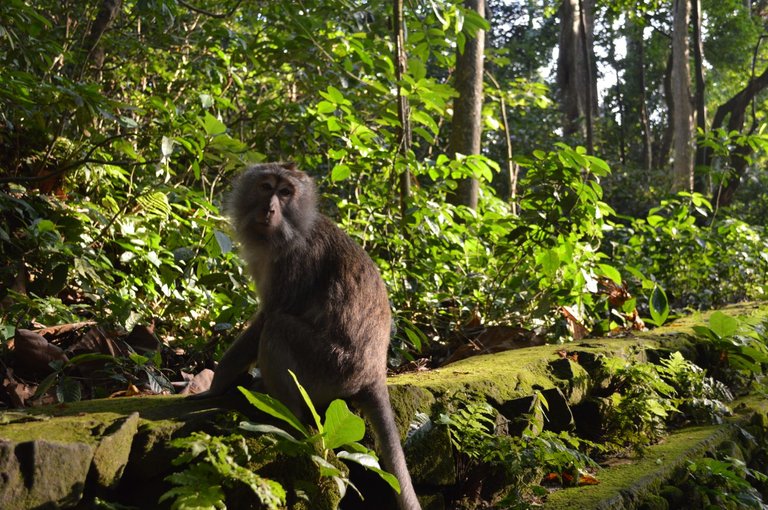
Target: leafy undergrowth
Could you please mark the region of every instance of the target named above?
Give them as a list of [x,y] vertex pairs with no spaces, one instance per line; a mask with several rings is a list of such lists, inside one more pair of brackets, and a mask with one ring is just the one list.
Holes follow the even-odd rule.
[[[768,363],[768,321],[739,321],[719,311],[710,316],[708,324],[694,326],[701,352],[695,363],[678,352],[657,352],[649,362],[605,356],[588,368],[595,382],[591,397],[572,412],[576,420],[565,427],[548,420],[548,403],[541,393],[535,393],[527,413],[511,423],[487,402],[458,402],[453,410],[441,416],[438,421],[448,427],[458,458],[460,486],[450,493],[450,508],[530,508],[543,503],[552,491],[567,487],[600,484],[602,467],[634,462],[644,456],[649,446],[665,441],[670,432],[693,426],[724,423],[733,413],[730,405],[736,395],[754,394],[763,395],[768,391],[764,371]],[[747,460],[741,455],[715,453],[713,457],[690,462],[675,478],[696,497],[686,508],[706,508],[710,505],[720,505],[724,508],[740,508],[738,504],[761,509],[766,486],[763,470],[768,447],[763,430],[758,428],[754,435],[742,428],[745,442],[753,447]],[[675,493],[666,491],[667,505],[676,505]],[[551,430],[553,424],[561,430]]]

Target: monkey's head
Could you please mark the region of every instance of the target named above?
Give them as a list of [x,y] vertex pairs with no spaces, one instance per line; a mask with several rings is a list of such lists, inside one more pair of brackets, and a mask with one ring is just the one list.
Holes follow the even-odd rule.
[[294,163],[266,163],[247,167],[233,182],[232,190],[227,201],[227,209],[239,239],[245,244],[269,244],[275,246],[298,241],[307,236],[317,218],[316,189],[312,178],[297,169]]

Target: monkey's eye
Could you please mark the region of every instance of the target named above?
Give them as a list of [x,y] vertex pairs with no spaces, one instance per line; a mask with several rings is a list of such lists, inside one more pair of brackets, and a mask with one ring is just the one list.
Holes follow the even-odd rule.
[[272,185],[268,182],[262,182],[260,185],[260,189],[263,191],[271,192],[273,188],[272,189]]
[[282,188],[277,192],[283,197],[287,197],[291,196],[293,192],[292,189],[288,188]]

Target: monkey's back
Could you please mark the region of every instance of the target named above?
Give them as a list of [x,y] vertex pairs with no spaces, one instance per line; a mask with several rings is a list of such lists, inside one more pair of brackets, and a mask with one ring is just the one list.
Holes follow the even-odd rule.
[[307,350],[315,353],[313,371],[319,371],[324,378],[337,378],[346,382],[345,393],[353,394],[361,387],[374,380],[382,380],[386,373],[386,363],[391,323],[391,314],[385,285],[375,264],[363,248],[324,215],[318,215],[306,242],[275,258],[274,264],[279,265],[270,273],[284,275],[282,282],[270,282],[271,295],[265,300],[266,315],[277,313],[294,317],[308,326],[312,337],[304,340]]

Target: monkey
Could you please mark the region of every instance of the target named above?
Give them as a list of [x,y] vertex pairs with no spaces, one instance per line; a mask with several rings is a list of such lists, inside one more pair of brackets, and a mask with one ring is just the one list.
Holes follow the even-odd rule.
[[209,390],[194,396],[200,398],[221,395],[233,386],[238,378],[256,363],[261,373],[261,383],[267,393],[281,401],[301,419],[308,421],[306,406],[289,372],[293,371],[319,409],[325,408],[334,398],[346,399],[371,422],[384,468],[396,476],[402,489],[397,499],[399,510],[421,510],[407,468],[386,385],[386,364],[391,325],[391,313],[386,287],[375,264],[362,247],[318,210],[316,186],[312,178],[292,163],[265,163],[249,166],[236,177],[225,204],[248,269],[256,284],[260,308],[251,324],[230,346],[218,364]]

